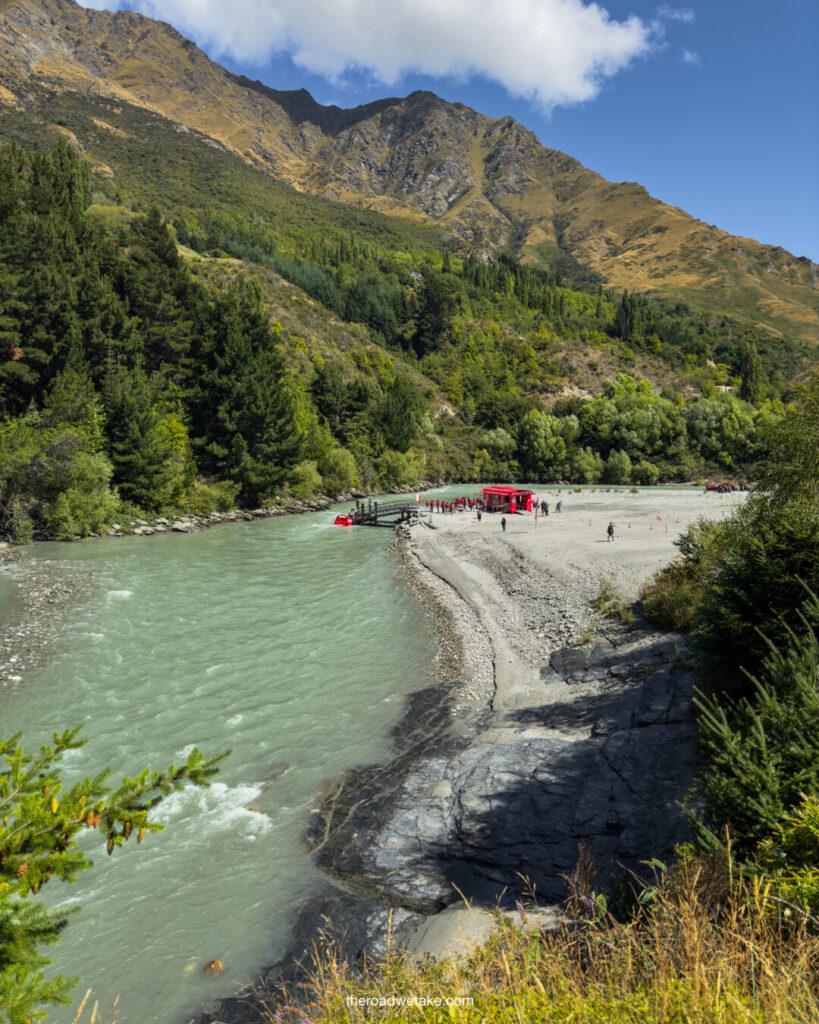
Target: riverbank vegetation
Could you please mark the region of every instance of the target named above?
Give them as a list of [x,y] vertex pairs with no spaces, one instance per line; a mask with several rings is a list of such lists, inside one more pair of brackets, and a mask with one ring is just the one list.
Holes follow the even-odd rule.
[[[318,968],[304,991],[271,1001],[269,1012],[260,1014],[260,1023],[358,1024],[367,1020],[397,1022],[518,1024],[537,1021],[546,1024],[653,1024],[676,1021],[728,1024],[808,1024],[819,1015],[819,939],[804,917],[784,918],[764,888],[733,870],[729,850],[723,849],[705,856],[684,855],[671,869],[656,865],[651,885],[635,886],[635,909],[617,917],[605,910],[602,898],[589,887],[577,887],[567,909],[573,920],[555,932],[541,932],[529,922],[524,908],[520,926],[498,914],[497,929],[491,939],[466,958],[416,964],[397,952],[359,972],[352,972],[331,943],[317,951]],[[409,998],[421,1004],[400,1005],[396,1000]],[[367,1009],[361,1001],[369,998],[376,1003]]]
[[[220,193],[218,205],[131,208],[115,205],[74,149],[61,138],[47,154],[6,146],[0,156],[0,533],[13,540],[98,534],[117,518],[186,510],[206,511],[350,492],[415,488],[423,482],[529,479],[642,484],[719,475],[756,477],[767,455],[770,429],[782,416],[789,378],[801,363],[800,346],[732,322],[636,295],[605,290],[564,267],[548,272],[522,266],[506,255],[455,251],[428,232],[311,198],[302,224],[289,221],[283,192],[280,221],[244,215]],[[285,278],[300,312],[284,329],[271,314],[273,282]],[[601,392],[559,396],[569,373]],[[651,369],[656,385],[637,377]]]
[[796,915],[819,917],[819,596],[819,378],[814,378],[772,437],[772,455],[760,487],[730,519],[719,524],[699,523],[680,539],[681,558],[663,570],[643,593],[642,610],[665,626],[689,630],[702,681],[697,706],[705,768],[694,794],[690,819],[699,849],[716,848],[726,830],[732,837],[734,859]]

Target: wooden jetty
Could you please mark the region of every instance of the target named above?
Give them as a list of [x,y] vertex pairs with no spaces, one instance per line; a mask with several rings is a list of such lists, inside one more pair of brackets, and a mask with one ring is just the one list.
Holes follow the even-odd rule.
[[352,514],[352,525],[379,526],[392,528],[401,523],[410,523],[416,521],[420,513],[420,508],[416,502],[404,499],[385,502],[373,501],[356,501],[355,510]]

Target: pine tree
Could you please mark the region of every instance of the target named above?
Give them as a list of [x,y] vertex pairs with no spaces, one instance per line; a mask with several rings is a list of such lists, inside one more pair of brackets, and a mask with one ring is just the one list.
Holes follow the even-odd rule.
[[155,510],[168,503],[173,493],[178,471],[173,459],[173,448],[157,429],[159,418],[154,409],[151,390],[144,372],[140,368],[131,371],[119,366],[107,378],[105,390],[105,400],[107,453],[114,467],[114,479],[123,497],[145,510]]
[[78,848],[77,835],[86,830],[96,830],[109,855],[134,836],[139,845],[148,833],[161,831],[164,826],[152,820],[152,812],[164,797],[188,784],[208,786],[226,752],[208,759],[197,749],[192,750],[184,765],[157,772],[146,769],[132,779],[125,777],[116,788],[109,784],[110,769],[67,787],[61,776],[61,761],[66,752],[80,748],[86,742],[78,738],[79,728],[54,735],[50,746],[42,746],[37,754],[26,754],[19,745],[19,734],[0,742],[0,1019],[10,1024],[27,1024],[44,1016],[46,1006],[69,1002],[69,992],[76,980],[57,977],[47,981],[43,973],[49,962],[40,947],[57,942],[70,915],[47,909],[42,902],[33,899],[52,878],[71,882],[91,865],[88,856]]

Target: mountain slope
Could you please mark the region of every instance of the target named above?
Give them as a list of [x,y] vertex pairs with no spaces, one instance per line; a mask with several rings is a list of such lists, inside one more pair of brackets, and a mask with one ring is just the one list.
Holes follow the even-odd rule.
[[778,248],[729,235],[653,198],[637,183],[611,183],[563,153],[543,147],[532,133],[510,118],[495,120],[422,91],[401,99],[386,99],[351,110],[319,106],[306,91],[279,92],[226,72],[169,26],[126,11],[115,14],[82,9],[70,0],[18,0],[0,13],[0,102],[11,108],[27,107],[35,87],[81,90],[124,100],[155,111],[215,139],[260,169],[302,191],[347,203],[438,224],[463,245],[506,247],[525,262],[546,266],[578,264],[607,285],[664,295],[716,312],[733,314],[776,332],[819,341],[819,266]]

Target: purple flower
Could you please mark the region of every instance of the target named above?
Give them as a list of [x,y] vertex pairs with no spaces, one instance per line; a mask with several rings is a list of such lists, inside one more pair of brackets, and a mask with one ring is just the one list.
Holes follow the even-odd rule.
[[595,909],[595,903],[593,899],[586,895],[582,895],[580,899],[581,904],[590,912]]

